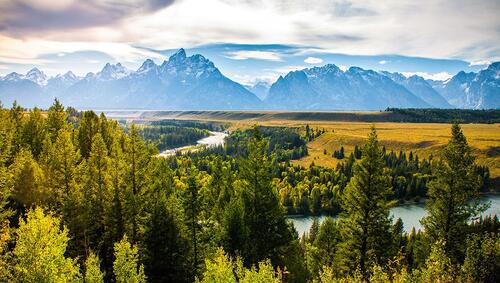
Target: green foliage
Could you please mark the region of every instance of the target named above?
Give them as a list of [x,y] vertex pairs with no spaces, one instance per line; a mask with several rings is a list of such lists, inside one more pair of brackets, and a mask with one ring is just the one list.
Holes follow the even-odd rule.
[[[463,135],[454,125],[452,139],[440,159],[420,159],[412,152],[387,153],[378,147],[374,131],[363,150],[359,147],[335,169],[312,165],[307,168],[294,165],[288,160],[307,153],[305,143],[322,134],[323,129],[274,127],[260,127],[232,132],[226,146],[206,149],[195,153],[164,158],[155,157],[157,150],[143,140],[140,127],[123,128],[116,122],[91,111],[79,112],[55,102],[47,113],[37,109],[27,111],[16,104],[10,109],[0,109],[0,281],[49,282],[145,282],[146,275],[150,282],[191,282],[197,277],[207,282],[367,282],[427,282],[431,280],[461,280],[467,282],[498,282],[498,217],[487,217],[469,222],[479,209],[473,201],[478,187],[487,178],[488,170],[474,165]],[[425,230],[404,234],[401,220],[391,225],[388,212],[392,200],[426,196],[429,180],[433,182],[430,192],[429,219]],[[336,214],[341,212],[340,220],[326,219],[321,225],[316,220],[308,233],[300,239],[292,224],[286,220],[286,214]],[[221,125],[193,122],[169,121],[152,126],[190,128],[213,130]],[[453,215],[449,231],[462,231],[443,233],[447,215]],[[76,260],[84,267],[81,277]],[[461,236],[471,234],[466,242]]]
[[438,241],[432,246],[432,250],[427,260],[426,261],[426,265],[422,272],[419,279],[423,282],[453,282],[456,276],[455,266],[452,263],[449,257],[446,255],[444,242]]
[[458,109],[407,109],[389,108],[385,111],[396,114],[389,118],[390,121],[399,122],[409,122],[416,123],[414,122],[435,123],[452,123],[456,122],[461,123],[500,123],[500,110],[496,109],[484,110]]
[[370,269],[376,264],[383,264],[388,257],[388,247],[391,241],[389,211],[390,205],[388,198],[391,193],[390,181],[384,173],[383,153],[378,144],[376,132],[373,128],[363,151],[363,158],[354,166],[354,174],[345,190],[342,201],[344,211],[341,215],[340,222],[343,242],[340,246],[338,257],[341,269],[345,272],[359,268],[363,278],[367,279]]
[[497,234],[476,235],[472,235],[467,241],[467,248],[465,260],[462,269],[462,280],[465,282],[498,282],[500,279],[500,239]]
[[465,249],[465,242],[467,221],[478,214],[481,211],[482,207],[478,205],[477,198],[480,180],[474,169],[474,164],[475,158],[459,125],[455,123],[452,127],[452,136],[448,144],[442,151],[442,159],[433,163],[433,171],[436,178],[429,183],[429,187],[428,194],[429,200],[426,204],[426,208],[429,213],[422,221],[423,224],[432,242],[441,241],[443,242],[446,255],[455,263],[463,261]]
[[95,253],[91,252],[90,252],[85,262],[85,269],[84,282],[87,283],[100,283],[104,282],[104,275],[102,271],[100,269],[100,261],[98,257]]
[[26,221],[21,218],[17,234],[16,245],[13,251],[16,264],[15,267],[16,280],[20,282],[76,282],[80,280],[79,268],[75,260],[64,257],[68,240],[68,232],[66,228],[60,229],[60,220],[52,215],[45,215],[41,208],[37,208],[28,211]]
[[162,151],[168,149],[190,145],[194,143],[198,140],[210,135],[209,131],[202,129],[187,127],[155,125],[145,125],[139,128],[140,135],[147,141],[153,143],[157,146],[158,150]]
[[146,282],[146,277],[144,273],[144,268],[142,264],[139,264],[137,247],[131,245],[126,236],[122,240],[114,245],[115,257],[116,258],[113,264],[113,269],[115,277],[117,283],[139,283]]
[[219,248],[214,258],[210,260],[208,259],[205,260],[205,270],[203,274],[203,279],[199,282],[204,283],[237,283],[235,275],[233,271],[234,265],[229,256],[225,254],[223,249]]
[[271,259],[275,265],[280,263],[280,254],[282,250],[292,239],[292,235],[286,222],[284,211],[280,205],[276,191],[271,187],[272,175],[271,170],[272,162],[267,154],[267,140],[263,139],[257,129],[254,136],[248,144],[248,157],[240,161],[240,173],[238,186],[244,209],[243,215],[245,224],[247,226],[249,242],[243,245],[249,249],[241,254],[246,264],[254,264],[267,258]]
[[207,283],[211,282],[218,283],[229,283],[233,282],[250,283],[278,283],[282,282],[282,276],[280,270],[275,271],[269,260],[259,262],[257,265],[250,268],[245,268],[240,258],[238,258],[234,263],[231,258],[225,254],[223,249],[219,248],[212,259],[207,259],[205,263],[205,270],[203,274],[203,278],[201,281],[197,280],[197,282]]

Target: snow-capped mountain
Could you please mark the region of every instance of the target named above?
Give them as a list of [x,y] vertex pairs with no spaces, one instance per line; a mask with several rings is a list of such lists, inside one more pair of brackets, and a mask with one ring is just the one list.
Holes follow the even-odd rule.
[[388,107],[413,108],[471,108],[475,109],[490,108],[500,108],[500,62],[491,64],[488,68],[477,73],[460,72],[447,81],[430,81],[418,76],[406,77],[399,73],[379,72],[352,67],[345,71],[332,64],[292,72],[280,77],[271,85],[265,82],[259,82],[252,86],[245,87],[225,77],[211,61],[199,54],[187,56],[184,49],[180,49],[167,60],[158,65],[149,58],[135,71],[128,69],[121,64],[107,64],[97,73],[89,73],[84,77],[78,77],[70,71],[50,78],[37,68],[33,68],[24,75],[14,72],[0,78],[0,101],[5,106],[11,105],[15,100],[24,107],[48,107],[57,96],[64,104],[84,108],[135,108],[188,110],[239,109],[331,110],[339,109],[354,110],[380,110]]
[[383,71],[381,73],[387,76],[397,83],[401,85],[434,108],[453,108],[432,86],[428,81],[421,77],[416,75],[413,75],[407,78],[403,75],[399,73],[392,73]]
[[469,72],[471,73],[460,72],[447,81],[441,82],[433,82],[434,89],[442,95],[449,103],[458,108],[484,109],[491,108],[496,109],[500,108],[500,61],[487,66],[489,67],[477,73]]
[[[64,104],[79,107],[132,108],[175,109],[253,109],[261,106],[261,101],[252,93],[247,90],[241,85],[225,77],[214,65],[211,61],[198,54],[187,57],[184,49],[180,49],[166,61],[159,66],[148,58],[137,71],[129,70],[119,63],[115,64],[106,64],[101,71],[95,73],[89,73],[82,79],[70,72],[49,79],[37,69],[33,69],[25,76],[14,73],[8,75],[0,79],[0,99],[5,104],[11,104],[15,98],[19,103],[28,107],[49,105],[54,97],[59,98]],[[23,96],[16,97],[14,89],[19,86],[31,91],[44,99],[25,101]],[[34,85],[20,86],[29,82]]]
[[430,105],[387,76],[377,72],[356,67],[351,67],[345,72],[333,64],[329,64],[322,67],[316,67],[288,73],[285,77],[280,77],[271,87],[266,101],[273,109],[308,109],[321,110],[344,109],[375,110],[384,109],[388,107],[430,107]]
[[30,107],[37,105],[45,105],[45,99],[43,91],[43,88],[46,84],[46,75],[42,72],[35,68],[24,75],[14,72],[0,78],[0,102],[5,106],[10,106],[16,99],[21,105]]
[[270,89],[271,85],[269,82],[263,81],[259,81],[254,84],[245,86],[248,90],[256,95],[259,99],[263,100],[267,97],[269,89]]
[[43,86],[47,84],[47,75],[35,67],[36,68],[31,69],[25,76],[25,78],[39,85]]

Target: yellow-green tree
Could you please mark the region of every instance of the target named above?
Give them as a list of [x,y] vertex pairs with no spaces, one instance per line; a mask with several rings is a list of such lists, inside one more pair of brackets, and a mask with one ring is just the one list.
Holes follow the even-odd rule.
[[90,252],[85,262],[85,274],[84,279],[85,283],[100,283],[104,282],[104,275],[100,268],[100,261],[98,257],[94,252]]
[[131,245],[126,236],[119,242],[114,245],[115,252],[115,260],[113,264],[113,269],[115,277],[117,283],[141,283],[146,282],[146,277],[144,273],[144,269],[143,265],[139,263],[137,247]]
[[80,280],[79,266],[77,265],[75,260],[64,256],[66,250],[68,239],[68,230],[64,227],[61,231],[59,219],[49,214],[45,215],[42,209],[38,207],[28,211],[26,220],[20,219],[19,229],[17,231],[16,245],[13,251],[15,262],[15,278],[20,282],[48,283],[51,282],[76,282]]

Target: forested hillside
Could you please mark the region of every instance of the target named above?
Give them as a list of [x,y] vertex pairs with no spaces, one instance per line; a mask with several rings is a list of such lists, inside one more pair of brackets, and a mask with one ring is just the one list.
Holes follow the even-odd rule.
[[[183,141],[205,131],[194,126],[163,124],[150,133],[148,129],[132,126],[126,129],[117,122],[91,111],[79,112],[55,102],[47,112],[36,109],[27,111],[15,104],[10,109],[0,108],[0,281],[11,282],[396,282],[496,282],[500,281],[499,223],[497,217],[476,218],[485,207],[476,202],[480,190],[488,190],[488,168],[475,166],[475,158],[458,124],[451,126],[452,137],[440,156],[423,160],[413,154],[388,152],[378,144],[376,129],[372,129],[364,144],[348,156],[341,148],[331,157],[345,160],[336,169],[313,165],[307,168],[291,165],[290,160],[307,154],[306,143],[323,134],[323,129],[264,127],[235,131],[228,138],[224,147],[211,148],[194,153],[166,158],[157,158],[158,146],[169,139]],[[398,202],[416,198],[428,198],[426,205],[428,215],[423,219],[424,230],[404,233],[402,221],[390,218],[389,209]],[[300,237],[286,215],[295,213],[308,214],[326,213],[339,216],[313,225],[309,233]]]

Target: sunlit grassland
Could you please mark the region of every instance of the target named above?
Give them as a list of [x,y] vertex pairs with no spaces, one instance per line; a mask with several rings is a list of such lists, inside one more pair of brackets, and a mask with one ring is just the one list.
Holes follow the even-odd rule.
[[[347,156],[353,151],[355,145],[362,145],[372,125],[376,127],[381,145],[385,146],[387,150],[414,152],[421,158],[427,158],[431,155],[438,156],[440,151],[448,141],[451,135],[451,124],[405,123],[386,123],[343,122],[291,121],[287,120],[283,121],[247,121],[231,121],[231,129],[243,128],[253,125],[299,127],[304,127],[307,123],[312,128],[323,128],[327,130],[323,135],[308,144],[309,155],[293,162],[303,166],[308,166],[313,162],[317,165],[332,167],[343,161],[332,157],[333,152],[343,146]],[[477,157],[477,163],[490,167],[491,177],[496,178],[500,177],[500,124],[463,124],[462,127],[470,145]]]

